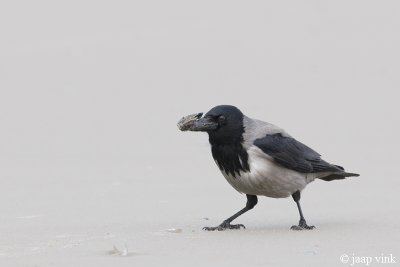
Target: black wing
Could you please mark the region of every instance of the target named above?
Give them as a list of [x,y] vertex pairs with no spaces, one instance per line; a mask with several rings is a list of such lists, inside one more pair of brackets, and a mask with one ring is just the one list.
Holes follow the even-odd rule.
[[304,173],[310,173],[330,171],[337,172],[343,172],[343,169],[338,166],[330,164],[327,162],[321,159],[320,154],[293,138],[284,136],[280,134],[267,135],[263,138],[257,139],[253,143],[265,153],[272,157],[279,164],[289,169]]

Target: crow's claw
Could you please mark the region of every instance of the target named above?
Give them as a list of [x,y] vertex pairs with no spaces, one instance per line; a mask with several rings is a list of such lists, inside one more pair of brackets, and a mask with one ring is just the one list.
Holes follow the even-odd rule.
[[245,226],[242,224],[231,224],[228,222],[224,222],[218,226],[214,227],[204,227],[203,230],[209,231],[213,231],[218,230],[216,231],[221,231],[229,229],[241,229],[241,228],[245,229]]
[[291,230],[311,230],[315,229],[315,226],[308,226],[305,220],[300,220],[299,223],[299,225],[293,225],[291,228]]

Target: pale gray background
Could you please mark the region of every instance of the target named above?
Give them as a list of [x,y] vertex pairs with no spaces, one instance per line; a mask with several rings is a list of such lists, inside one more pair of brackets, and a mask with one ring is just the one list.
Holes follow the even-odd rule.
[[[400,5],[397,1],[1,1],[0,9],[0,266],[287,266],[344,266],[339,259],[340,255],[373,256],[393,254],[400,260],[399,191],[399,155],[400,19]],[[261,198],[257,207],[236,221],[246,225],[248,230],[207,233],[200,230],[204,226],[217,224],[244,205],[246,199],[227,184],[213,162],[205,134],[179,132],[175,124],[181,116],[207,110],[218,104],[235,104],[249,116],[275,123],[322,154],[326,160],[344,166],[350,171],[361,173],[361,177],[333,182],[316,181],[305,190],[302,201],[306,219],[319,228],[311,232],[291,232],[288,228],[299,220],[296,206],[291,199],[278,200]],[[129,257],[108,254],[115,244],[120,249],[127,245]],[[167,233],[168,228],[182,229],[182,233]]]

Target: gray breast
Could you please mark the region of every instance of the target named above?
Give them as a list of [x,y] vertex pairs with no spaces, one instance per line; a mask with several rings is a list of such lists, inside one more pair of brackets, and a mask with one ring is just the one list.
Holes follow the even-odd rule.
[[265,154],[257,146],[250,146],[248,149],[250,171],[246,172],[240,172],[241,175],[233,176],[225,172],[222,172],[227,181],[238,191],[242,193],[254,195],[262,195],[275,198],[281,198],[288,197],[296,191],[301,190],[310,182],[316,178],[307,174],[301,173],[287,169],[275,163],[272,158]]

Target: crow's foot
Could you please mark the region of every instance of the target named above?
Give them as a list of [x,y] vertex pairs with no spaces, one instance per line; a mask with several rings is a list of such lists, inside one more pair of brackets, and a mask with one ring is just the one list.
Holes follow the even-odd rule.
[[300,220],[299,223],[299,225],[293,225],[291,228],[291,230],[311,230],[315,229],[315,226],[308,226],[305,220]]
[[209,231],[213,231],[217,230],[218,231],[222,231],[228,229],[241,229],[241,228],[245,229],[245,226],[242,224],[230,224],[229,222],[225,222],[224,220],[224,222],[219,225],[220,226],[212,227],[204,227],[203,230]]

